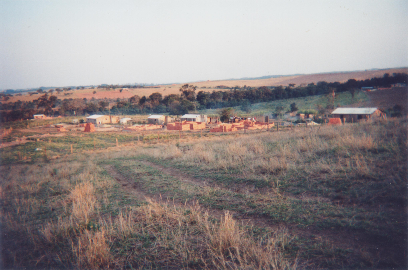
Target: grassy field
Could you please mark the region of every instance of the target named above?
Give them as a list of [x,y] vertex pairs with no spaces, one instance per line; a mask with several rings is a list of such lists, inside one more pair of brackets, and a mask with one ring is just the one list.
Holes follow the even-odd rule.
[[[0,173],[2,263],[4,268],[91,268],[251,269],[406,269],[407,235],[407,119],[390,120],[381,122],[370,122],[340,126],[328,126],[223,134],[185,132],[180,140],[177,133],[163,133],[159,140],[156,133],[137,134],[133,133],[104,133],[78,134],[72,131],[63,137],[42,140],[0,149],[1,164]],[[70,144],[75,145],[74,154],[70,153]],[[46,146],[47,152],[34,150]],[[28,158],[22,159],[23,147]]]

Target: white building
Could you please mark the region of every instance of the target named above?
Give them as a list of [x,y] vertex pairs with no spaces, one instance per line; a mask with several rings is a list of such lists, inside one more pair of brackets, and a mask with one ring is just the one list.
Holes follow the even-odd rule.
[[126,125],[127,124],[132,121],[132,119],[127,117],[125,118],[120,119],[120,124]]
[[199,122],[202,122],[207,123],[207,115],[191,114],[186,114],[181,117],[181,121]]

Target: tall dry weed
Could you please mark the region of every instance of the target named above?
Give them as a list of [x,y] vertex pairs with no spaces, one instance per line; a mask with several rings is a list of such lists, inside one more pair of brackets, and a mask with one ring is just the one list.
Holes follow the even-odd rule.
[[111,261],[111,257],[109,245],[107,244],[108,240],[106,236],[105,230],[103,228],[99,231],[95,232],[86,230],[76,239],[76,243],[72,240],[72,251],[75,256],[76,260],[76,264],[78,268],[83,269],[98,269],[107,268]]
[[[186,206],[182,208],[176,207],[170,207],[166,204],[149,201],[148,205],[142,207],[142,216],[138,218],[146,221],[145,228],[153,231],[158,242],[153,245],[157,246],[166,247],[177,252],[177,256],[188,265],[192,262],[199,263],[202,268],[233,269],[296,269],[296,263],[290,263],[284,256],[282,251],[290,240],[286,231],[275,232],[274,234],[258,241],[254,240],[246,230],[240,227],[229,212],[226,212],[219,222],[215,222],[211,220],[207,212],[202,213],[198,204],[193,205],[192,207]],[[157,227],[160,226],[159,233]]]
[[74,189],[71,191],[70,198],[72,201],[72,213],[73,217],[77,219],[80,222],[88,223],[97,205],[96,197],[94,192],[94,188],[92,184],[88,182],[83,182],[85,183],[80,183],[76,185]]
[[371,135],[368,135],[364,134],[361,136],[356,136],[352,134],[347,136],[341,137],[338,141],[338,146],[340,147],[344,147],[348,148],[352,150],[368,150],[373,149],[377,147],[377,145]]

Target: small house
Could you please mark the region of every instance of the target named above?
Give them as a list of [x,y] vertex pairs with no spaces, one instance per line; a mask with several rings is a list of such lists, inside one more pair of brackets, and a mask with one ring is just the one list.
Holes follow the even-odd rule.
[[181,121],[196,122],[202,122],[207,123],[207,115],[191,114],[186,114],[181,117]]
[[163,125],[165,123],[166,117],[163,115],[150,115],[148,118],[148,124],[154,124]]
[[86,117],[86,123],[91,123],[95,125],[108,123],[112,122],[110,120],[110,116],[108,115],[99,115],[95,114],[88,117]]
[[32,118],[37,119],[44,119],[47,117],[43,114],[36,114],[32,116],[34,117]]
[[119,122],[121,122],[119,123],[125,125],[129,124],[132,124],[132,119],[127,117],[125,118],[121,118]]
[[334,118],[338,118],[342,119],[343,122],[356,122],[360,120],[368,119],[373,118],[385,118],[385,113],[384,113],[380,110],[377,108],[336,108],[331,114]]

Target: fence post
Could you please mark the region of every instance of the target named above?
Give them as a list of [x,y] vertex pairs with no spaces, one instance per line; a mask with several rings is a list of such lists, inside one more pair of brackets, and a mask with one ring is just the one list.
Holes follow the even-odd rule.
[[71,154],[73,154],[73,145],[71,144],[70,146],[71,150]]
[[179,130],[179,141],[181,137],[181,130]]
[[118,147],[119,146],[118,143],[118,139],[116,137],[116,146]]

